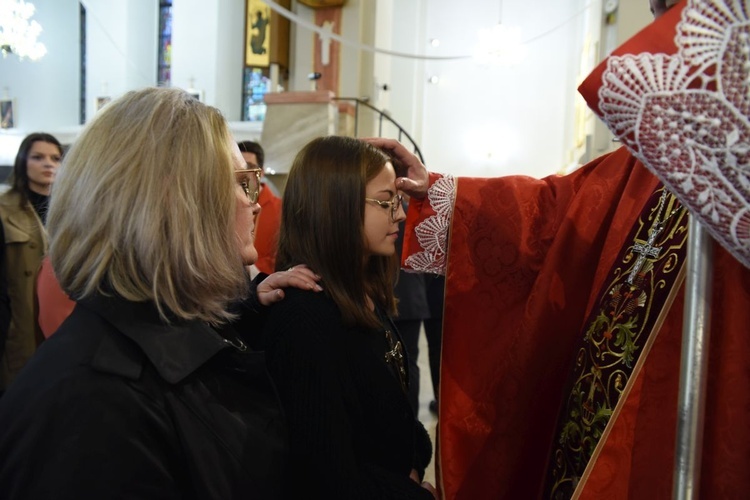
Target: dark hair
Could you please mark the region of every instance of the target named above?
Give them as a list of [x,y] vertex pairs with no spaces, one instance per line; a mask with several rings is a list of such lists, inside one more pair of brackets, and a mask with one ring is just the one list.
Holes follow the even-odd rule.
[[655,2],[651,9],[652,14],[656,14],[655,8],[663,12],[669,9],[678,3],[679,0],[655,0]]
[[350,137],[330,136],[316,139],[305,146],[296,157],[290,170],[282,200],[282,213],[276,267],[277,271],[303,262],[322,277],[324,290],[336,302],[345,325],[351,326],[355,324],[376,327],[381,324],[377,315],[367,307],[366,296],[370,297],[380,309],[393,316],[396,311],[393,287],[398,271],[398,256],[370,256],[365,263],[366,253],[364,227],[366,184],[381,172],[389,158],[379,150],[365,142]]
[[238,143],[239,148],[241,152],[253,153],[256,157],[258,162],[258,167],[263,168],[264,164],[264,151],[262,147],[259,143],[252,141],[243,141]]
[[19,193],[21,198],[21,206],[24,206],[28,200],[29,182],[27,167],[27,163],[30,150],[35,142],[44,142],[56,145],[62,157],[63,151],[62,144],[51,134],[38,132],[27,135],[22,141],[16,156],[12,172],[9,177],[8,182],[11,185],[10,190]]

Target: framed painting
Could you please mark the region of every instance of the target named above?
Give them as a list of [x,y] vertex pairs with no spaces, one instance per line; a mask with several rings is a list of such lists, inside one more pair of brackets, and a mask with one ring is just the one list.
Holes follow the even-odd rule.
[[189,88],[185,91],[189,94],[195,99],[200,102],[205,102],[204,99],[204,92],[205,91],[197,89]]
[[268,67],[270,64],[271,49],[270,45],[272,24],[271,23],[271,10],[265,3],[260,0],[246,0],[245,41],[245,65],[255,67]]
[[0,128],[5,129],[10,129],[16,127],[15,102],[11,99],[4,99],[0,101]]
[[95,110],[98,111],[101,109],[112,100],[111,96],[100,96],[95,98]]

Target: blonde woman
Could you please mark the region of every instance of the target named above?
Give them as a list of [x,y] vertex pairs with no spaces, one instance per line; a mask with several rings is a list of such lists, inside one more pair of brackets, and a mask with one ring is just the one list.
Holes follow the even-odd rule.
[[48,217],[51,261],[64,291],[78,302],[71,316],[40,349],[0,402],[0,497],[7,499],[36,498],[275,498],[280,488],[285,454],[285,430],[275,392],[265,372],[263,354],[253,351],[228,323],[242,312],[282,298],[281,286],[317,287],[312,273],[303,267],[271,276],[257,287],[257,300],[236,305],[249,286],[243,269],[258,257],[253,242],[253,219],[258,210],[258,172],[247,168],[221,114],[179,90],[154,88],[130,93],[108,105],[82,133],[58,173]]

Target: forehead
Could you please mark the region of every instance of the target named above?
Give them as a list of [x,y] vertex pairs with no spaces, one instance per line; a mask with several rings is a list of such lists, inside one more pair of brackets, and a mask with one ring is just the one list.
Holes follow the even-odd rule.
[[252,164],[254,166],[258,166],[258,162],[256,154],[252,152],[248,152],[243,151],[241,154],[245,162],[248,163]]
[[367,190],[390,190],[396,192],[395,185],[396,176],[394,168],[390,162],[387,162],[377,175],[370,180],[367,184]]
[[57,145],[47,142],[40,140],[33,142],[28,152],[40,153],[55,154],[60,154],[60,150]]

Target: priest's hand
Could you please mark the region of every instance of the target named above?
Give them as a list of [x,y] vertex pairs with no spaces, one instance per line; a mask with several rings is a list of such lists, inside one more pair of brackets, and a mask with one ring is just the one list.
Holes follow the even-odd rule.
[[418,157],[411,152],[399,142],[393,139],[379,138],[367,138],[363,140],[382,150],[390,157],[397,175],[396,185],[398,189],[409,196],[420,199],[425,197],[429,186],[429,173]]
[[258,300],[262,305],[267,306],[284,299],[284,293],[282,289],[288,287],[293,287],[305,290],[322,291],[322,287],[317,283],[321,278],[304,265],[297,265],[290,268],[286,271],[281,271],[273,273],[263,280],[257,287],[257,296]]

